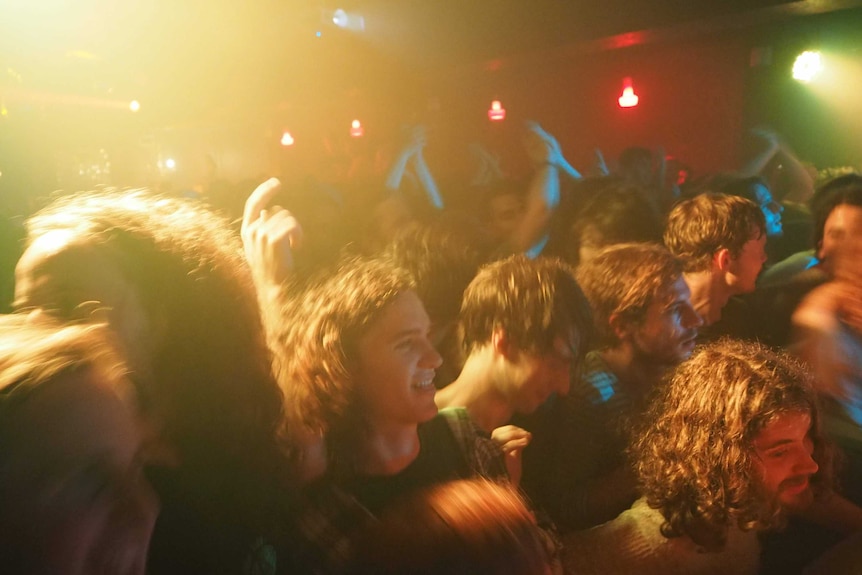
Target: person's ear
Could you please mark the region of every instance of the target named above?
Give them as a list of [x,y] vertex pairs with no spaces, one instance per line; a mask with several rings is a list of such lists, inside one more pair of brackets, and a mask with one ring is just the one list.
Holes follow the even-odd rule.
[[510,358],[513,354],[513,347],[505,331],[501,328],[496,328],[492,335],[492,345],[495,353],[505,357]]
[[721,248],[714,253],[713,258],[713,266],[719,270],[724,272],[728,271],[732,260],[733,259],[730,252],[728,248]]
[[613,332],[618,339],[622,341],[628,338],[633,332],[635,328],[634,322],[629,319],[624,317],[622,314],[614,313],[609,317],[609,324]]

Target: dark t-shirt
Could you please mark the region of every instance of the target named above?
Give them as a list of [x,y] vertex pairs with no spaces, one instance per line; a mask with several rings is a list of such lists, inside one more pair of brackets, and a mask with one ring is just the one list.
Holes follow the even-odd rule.
[[449,481],[469,477],[471,473],[466,460],[458,448],[445,417],[439,416],[429,422],[419,426],[420,452],[416,459],[407,467],[396,475],[378,476],[356,475],[343,483],[341,487],[356,498],[363,506],[376,516],[394,500],[421,489]]
[[401,472],[388,476],[373,476],[345,473],[330,473],[308,486],[304,492],[303,509],[297,514],[293,536],[298,544],[296,551],[298,569],[303,572],[328,573],[341,573],[351,556],[352,537],[397,499],[413,493],[418,490],[452,480],[479,476],[498,481],[507,479],[502,453],[489,437],[476,427],[462,407],[443,410],[435,419],[419,425],[420,452],[416,459]]

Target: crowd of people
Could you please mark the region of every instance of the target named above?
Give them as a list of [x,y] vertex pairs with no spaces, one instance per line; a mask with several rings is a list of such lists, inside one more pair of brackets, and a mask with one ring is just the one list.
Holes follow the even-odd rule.
[[611,173],[599,152],[598,175],[585,178],[567,161],[555,137],[533,122],[525,130],[525,151],[534,169],[528,182],[509,181],[492,153],[475,145],[476,175],[461,187],[439,188],[423,155],[427,133],[413,127],[376,185],[306,183],[290,188],[273,177],[250,192],[238,227],[213,199],[175,198],[140,189],[64,194],[27,219],[25,247],[15,269],[14,313],[0,317],[0,571],[6,573],[217,574],[346,573],[464,574],[649,573],[853,573],[862,569],[862,278],[862,175],[846,174],[819,185],[776,134],[757,130],[761,152],[737,170],[685,183],[666,174],[665,153],[631,147]]

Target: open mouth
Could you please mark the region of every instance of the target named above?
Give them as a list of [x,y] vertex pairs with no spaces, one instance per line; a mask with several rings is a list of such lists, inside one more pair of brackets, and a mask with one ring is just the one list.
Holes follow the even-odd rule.
[[418,391],[427,391],[435,389],[433,384],[434,376],[433,372],[431,375],[423,379],[412,384],[411,388]]
[[788,480],[782,483],[781,488],[782,492],[793,495],[802,493],[809,488],[809,477],[801,477]]

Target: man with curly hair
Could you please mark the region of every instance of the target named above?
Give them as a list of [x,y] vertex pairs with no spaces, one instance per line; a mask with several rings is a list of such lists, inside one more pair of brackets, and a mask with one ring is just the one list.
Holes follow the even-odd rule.
[[691,359],[679,366],[654,399],[633,438],[629,450],[642,496],[631,508],[612,521],[594,529],[571,535],[566,546],[568,568],[577,573],[758,573],[759,558],[757,531],[781,525],[787,511],[808,510],[816,499],[826,503],[839,498],[830,492],[831,464],[830,448],[821,433],[816,394],[810,377],[795,359],[757,344],[722,340],[701,348]]

